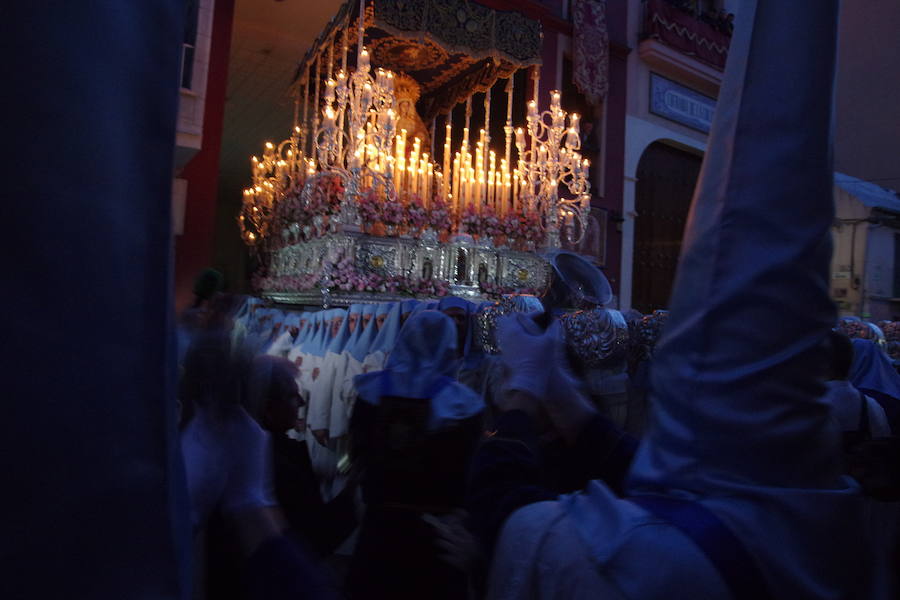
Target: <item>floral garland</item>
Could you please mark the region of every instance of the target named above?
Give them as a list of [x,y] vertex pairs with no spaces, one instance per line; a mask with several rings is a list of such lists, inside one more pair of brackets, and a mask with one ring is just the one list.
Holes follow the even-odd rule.
[[503,286],[487,281],[479,284],[479,288],[483,295],[489,299],[498,300],[507,295],[514,294],[539,295],[539,291],[532,288],[517,288],[509,286]]
[[337,214],[340,210],[343,197],[345,192],[341,178],[335,175],[326,175],[318,177],[312,189],[307,210],[311,215],[330,215]]
[[[360,274],[349,259],[344,258],[333,266],[330,276],[331,288],[348,292],[386,293],[416,297],[443,297],[450,294],[450,283],[444,280],[436,279],[413,278],[404,276],[385,277],[374,273]],[[322,272],[297,275],[272,277],[255,275],[252,282],[254,289],[261,291],[298,292],[322,288]],[[511,294],[522,294],[537,295],[538,291],[531,288],[520,288],[499,285],[491,282],[484,282],[479,285],[480,292],[487,298],[496,300]]]
[[500,218],[498,216],[492,206],[488,205],[483,208],[481,216],[481,222],[480,224],[481,234],[492,238],[501,235],[505,235]]
[[272,232],[270,236],[270,248],[276,249],[288,243],[281,234],[295,224],[299,227],[299,237],[304,240],[322,235],[324,231],[315,230],[316,224],[315,217],[329,217],[339,212],[344,194],[343,182],[338,175],[325,175],[318,178],[313,185],[308,203],[304,203],[302,198],[303,184],[294,185],[276,204],[273,215]]
[[[277,204],[273,216],[272,231],[269,237],[271,250],[287,244],[319,237],[328,231],[329,218],[339,213],[345,192],[341,178],[336,175],[325,175],[316,179],[306,204],[302,198],[302,186],[293,187]],[[371,189],[357,198],[358,213],[362,222],[370,226],[380,224],[388,227],[387,233],[399,234],[407,231],[417,238],[427,227],[439,233],[453,233],[453,218],[449,204],[435,196],[427,209],[421,197],[413,194],[405,194],[394,200],[385,197],[384,193]],[[459,232],[475,236],[495,238],[503,235],[511,242],[541,244],[544,240],[543,226],[539,215],[511,213],[501,217],[490,205],[482,206],[480,213],[471,202],[465,208],[459,220]],[[382,226],[380,232],[375,235],[384,235],[386,230]]]
[[544,231],[540,216],[530,213],[523,216],[520,228],[520,238],[539,245],[544,241]]
[[[376,273],[362,274],[356,269],[352,259],[342,253],[331,263],[328,277],[330,288],[350,292],[390,293],[398,295],[441,297],[450,294],[450,282],[438,279],[430,279],[400,276],[383,276]],[[325,272],[324,268],[318,272],[296,275],[271,277],[260,274],[253,275],[252,286],[259,291],[305,291],[321,288]]]
[[400,201],[396,200],[387,200],[381,204],[381,221],[386,225],[397,227],[402,226],[407,224],[407,218],[406,209]]
[[460,220],[460,227],[464,233],[472,235],[481,235],[482,229],[482,224],[480,215],[476,211],[474,204],[469,203],[464,210]]
[[433,199],[431,206],[428,210],[420,196],[413,194],[404,194],[397,200],[390,200],[370,189],[358,199],[358,214],[363,222],[369,225],[380,223],[399,230],[407,227],[412,235],[417,236],[428,226],[439,232],[449,231],[453,225],[448,204],[437,198]]
[[359,216],[364,223],[374,223],[380,221],[380,209],[381,201],[374,190],[370,190],[360,196],[357,202],[357,208]]
[[448,204],[442,200],[435,198],[432,203],[431,209],[427,214],[427,224],[434,230],[438,232],[449,232],[452,226],[452,221]]
[[420,232],[428,223],[428,211],[426,210],[422,201],[418,196],[410,195],[406,207],[406,220],[409,227],[413,232]]

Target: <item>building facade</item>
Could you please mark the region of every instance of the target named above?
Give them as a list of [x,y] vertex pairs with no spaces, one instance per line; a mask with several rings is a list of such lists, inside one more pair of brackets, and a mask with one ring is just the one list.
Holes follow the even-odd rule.
[[[605,24],[608,41],[608,92],[603,99],[586,109],[594,121],[596,155],[592,178],[597,235],[577,250],[592,255],[610,280],[621,308],[635,308],[647,312],[667,305],[694,185],[697,180],[723,74],[737,2],[718,0],[610,0],[598,3],[605,6]],[[573,39],[579,34],[571,16],[580,0],[543,3],[556,15],[571,28],[548,27],[548,19],[543,19],[545,47],[541,82],[542,90],[557,87],[574,108],[587,102],[572,81],[571,63],[579,60]]]
[[724,69],[731,34],[728,20],[718,19],[721,13],[734,14],[736,2],[678,2],[667,0],[629,0],[627,33],[629,47],[626,114],[623,170],[621,275],[619,286],[619,306],[647,312],[667,306],[691,199],[705,149]]
[[831,293],[842,316],[858,316],[875,321],[900,319],[900,198],[897,193],[874,184],[842,173],[835,173],[835,200],[836,216],[833,232],[834,249],[831,268]]
[[186,4],[186,22],[183,45],[173,185],[173,229],[175,241],[175,301],[178,308],[183,308],[191,301],[193,279],[202,269],[211,265],[213,257],[219,167],[227,74],[234,4],[234,0],[188,0]]

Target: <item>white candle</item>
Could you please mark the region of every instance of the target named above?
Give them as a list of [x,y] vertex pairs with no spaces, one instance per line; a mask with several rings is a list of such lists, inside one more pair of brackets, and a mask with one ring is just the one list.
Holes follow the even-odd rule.
[[419,162],[419,169],[418,169],[420,180],[419,187],[421,197],[422,195],[423,202],[427,202],[427,162],[428,153],[424,153]]
[[559,112],[560,108],[560,98],[561,96],[559,90],[552,90],[551,93],[551,112]]
[[460,153],[456,153],[453,163],[452,183],[452,198],[455,202],[457,213],[459,210],[459,188],[460,166]]
[[481,191],[481,181],[483,180],[481,167],[482,161],[483,146],[480,140],[476,145],[476,150],[474,158],[475,162],[474,167],[476,174],[476,182],[475,195],[477,199],[477,203],[480,205],[482,196]]
[[[446,126],[443,162],[443,173],[449,174],[451,159],[451,141],[452,137],[451,132],[451,125],[449,122]],[[446,197],[448,192],[447,187],[449,184],[449,178],[445,178],[443,182],[442,191],[443,196]]]

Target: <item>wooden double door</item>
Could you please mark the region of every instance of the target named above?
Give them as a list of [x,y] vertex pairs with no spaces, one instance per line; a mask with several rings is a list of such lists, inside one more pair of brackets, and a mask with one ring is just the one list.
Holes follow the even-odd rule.
[[655,309],[667,309],[674,279],[691,200],[702,162],[702,157],[656,141],[646,149],[639,163],[636,178],[634,257],[632,292],[632,307],[644,313],[648,313]]

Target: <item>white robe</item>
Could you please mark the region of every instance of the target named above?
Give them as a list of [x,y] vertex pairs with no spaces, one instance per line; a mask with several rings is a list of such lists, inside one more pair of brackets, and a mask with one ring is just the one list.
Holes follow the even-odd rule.
[[340,374],[340,381],[336,379],[334,389],[332,402],[330,428],[330,436],[336,439],[346,435],[349,429],[349,421],[357,396],[356,390],[353,381],[356,376],[364,372],[364,364],[348,353],[344,353],[344,362]]
[[[307,431],[329,430],[332,395],[335,379],[336,364],[341,356],[328,351],[324,357],[314,357],[314,369],[319,369],[318,376],[312,380],[309,389],[310,394],[307,415]],[[323,499],[327,501],[332,498],[332,481],[336,475],[338,457],[332,443],[327,447],[321,445],[311,434],[307,438],[307,444],[310,451],[310,457],[313,469],[320,483]]]
[[[295,379],[303,404],[298,409],[297,418],[305,422],[307,410],[309,402],[309,386],[307,382],[309,369],[308,364],[310,359],[308,354],[303,353],[301,349],[301,345],[297,344],[291,348],[286,357],[291,362],[297,366],[297,375]],[[291,438],[299,441],[306,438],[306,429],[304,424],[303,430],[299,431],[295,429],[291,430],[288,434]]]
[[[860,392],[847,380],[836,380],[827,382],[828,389],[823,399],[829,403],[832,408],[832,416],[837,422],[841,430],[847,432],[859,430],[861,413]],[[891,435],[890,427],[884,410],[877,401],[868,396],[864,396],[867,404],[870,435],[874,438],[887,437]]]
[[588,548],[578,530],[581,525],[570,509],[572,496],[526,506],[513,513],[503,527],[495,550],[487,597],[492,600],[675,600],[724,599],[732,597],[717,571],[695,544],[676,528],[658,519],[632,503],[619,499],[602,484],[590,483],[592,495],[603,498],[606,509],[598,512],[602,518],[604,534],[596,539],[593,548]]
[[283,331],[268,347],[264,353],[268,355],[286,358],[291,349],[294,341],[290,331]]

